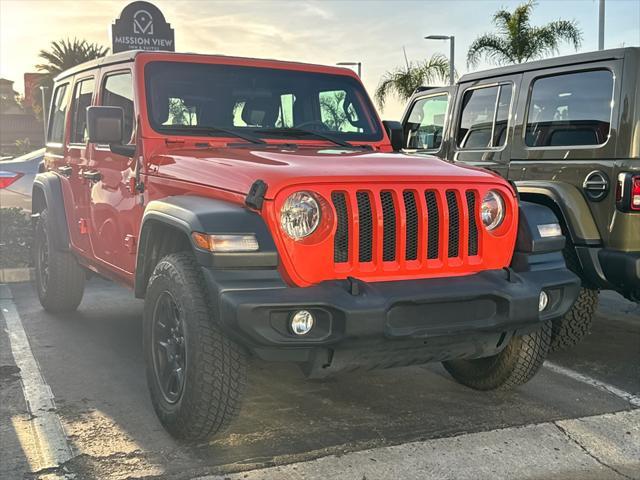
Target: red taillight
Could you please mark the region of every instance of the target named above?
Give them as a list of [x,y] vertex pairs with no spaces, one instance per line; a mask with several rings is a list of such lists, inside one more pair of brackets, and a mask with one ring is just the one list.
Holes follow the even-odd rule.
[[630,206],[631,210],[640,211],[640,176],[633,176],[632,179]]
[[21,178],[23,174],[12,172],[0,171],[0,190],[8,187],[20,178]]

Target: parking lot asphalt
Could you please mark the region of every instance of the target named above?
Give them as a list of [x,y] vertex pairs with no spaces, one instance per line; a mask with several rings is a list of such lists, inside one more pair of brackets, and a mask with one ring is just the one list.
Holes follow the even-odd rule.
[[[30,415],[20,387],[20,374],[11,352],[5,320],[0,315],[0,445],[2,449],[0,479],[43,478],[47,475],[92,479],[113,479],[153,477],[179,479],[249,470],[381,447],[487,432],[506,428],[547,423],[633,410],[634,406],[627,399],[547,367],[531,383],[511,392],[475,392],[454,382],[439,365],[347,374],[321,381],[306,380],[295,366],[253,362],[250,371],[250,388],[240,416],[229,431],[209,443],[181,444],[165,433],[153,413],[146,388],[141,347],[141,301],[133,299],[131,292],[98,279],[91,280],[78,313],[58,317],[43,312],[30,284],[13,284],[11,293],[34,357],[55,399],[56,411],[74,455],[65,465],[36,465],[32,458],[40,447],[29,442]],[[552,355],[550,361],[559,367],[635,395],[640,395],[640,307],[605,291],[592,333],[578,348]]]

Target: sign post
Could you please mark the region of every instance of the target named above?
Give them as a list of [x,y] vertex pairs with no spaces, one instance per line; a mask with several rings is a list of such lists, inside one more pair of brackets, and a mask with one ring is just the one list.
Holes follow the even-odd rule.
[[174,31],[160,10],[154,5],[145,1],[136,1],[127,5],[112,25],[112,52],[116,53],[130,50],[169,51],[175,51]]

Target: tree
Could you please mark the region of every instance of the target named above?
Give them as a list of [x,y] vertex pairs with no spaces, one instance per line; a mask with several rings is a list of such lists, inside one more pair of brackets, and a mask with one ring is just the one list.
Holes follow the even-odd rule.
[[559,43],[563,41],[571,43],[577,51],[582,41],[582,33],[575,21],[558,20],[539,27],[530,25],[530,17],[537,2],[533,0],[519,5],[512,13],[503,9],[496,12],[493,17],[492,21],[497,28],[497,33],[484,34],[477,38],[471,45],[467,54],[467,65],[476,65],[482,57],[501,65],[511,63],[520,63],[544,57],[558,52]]
[[376,102],[382,110],[389,95],[394,95],[402,101],[408,100],[413,94],[417,88],[426,84],[439,80],[444,82],[448,79],[449,73],[449,62],[445,56],[440,54],[435,54],[429,59],[423,62],[414,63],[408,61],[405,53],[405,59],[406,65],[387,72],[384,74],[376,90],[375,95]]
[[[74,38],[73,40],[65,39],[51,42],[49,50],[41,49],[38,56],[47,63],[36,64],[36,68],[47,75],[41,80],[40,85],[46,87],[47,96],[50,98],[54,78],[62,72],[85,62],[106,56],[110,52],[108,48],[96,43],[90,43],[85,40]],[[34,98],[34,110],[41,109],[41,100],[39,95]]]

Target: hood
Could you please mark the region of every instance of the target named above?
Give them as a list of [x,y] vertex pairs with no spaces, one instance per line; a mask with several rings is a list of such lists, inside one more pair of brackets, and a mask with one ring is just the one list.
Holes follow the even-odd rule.
[[217,187],[245,195],[256,180],[263,180],[268,187],[265,199],[273,199],[281,189],[297,184],[340,183],[375,183],[428,182],[467,183],[471,182],[488,183],[505,183],[496,174],[482,169],[458,166],[431,156],[346,150],[331,148],[222,148],[176,148],[150,158],[151,171],[160,175]]

